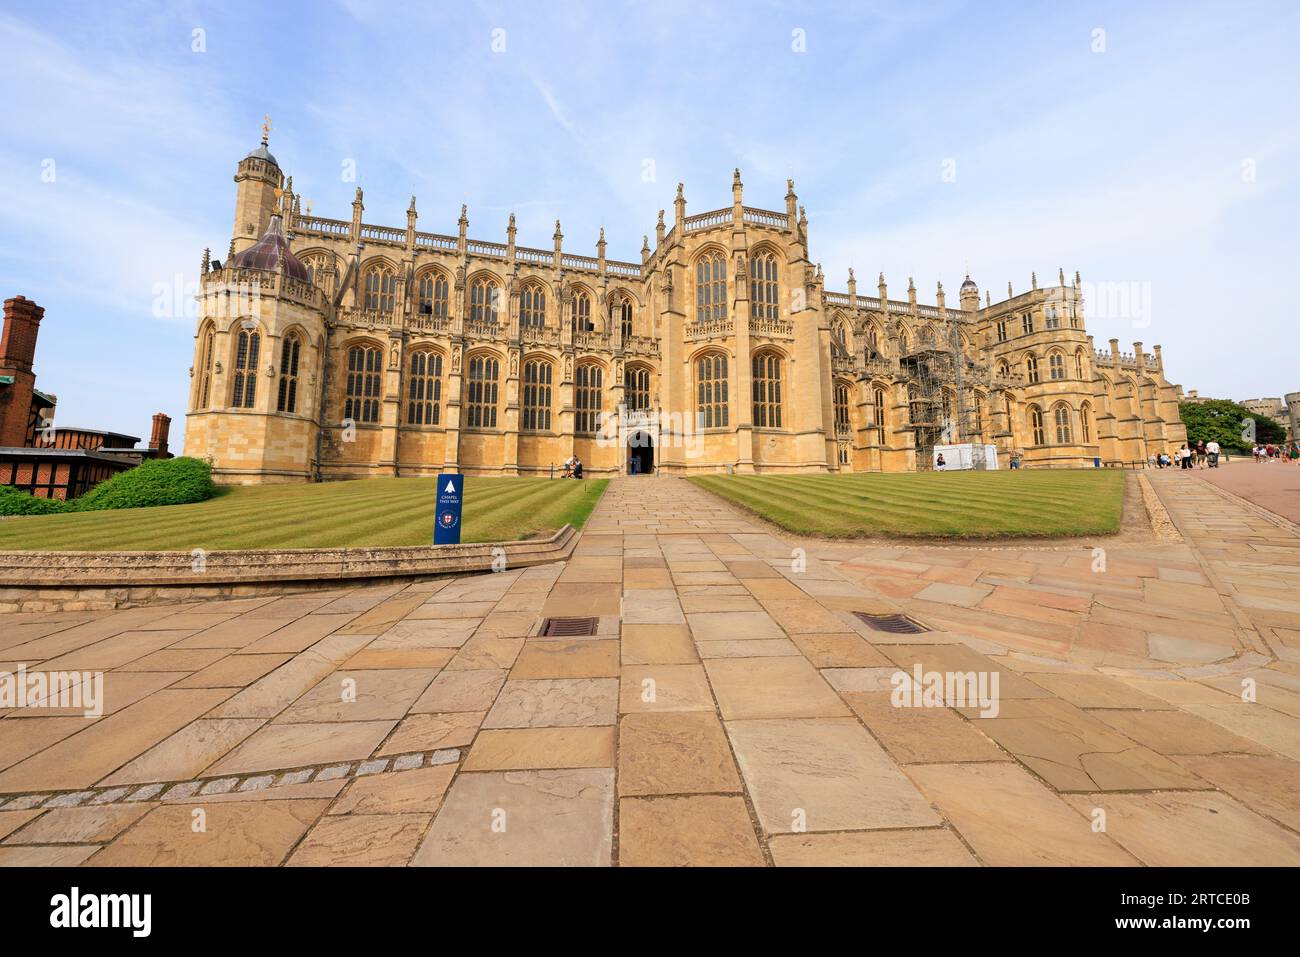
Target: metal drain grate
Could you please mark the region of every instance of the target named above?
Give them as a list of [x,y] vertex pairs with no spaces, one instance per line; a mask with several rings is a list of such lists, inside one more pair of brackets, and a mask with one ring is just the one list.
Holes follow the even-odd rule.
[[544,620],[540,634],[541,636],[568,637],[594,636],[597,632],[598,619],[593,617],[584,618],[548,618]]
[[912,634],[928,632],[929,629],[908,616],[901,614],[886,615],[878,614],[871,614],[859,611],[853,613],[856,617],[875,630],[888,633],[899,634]]

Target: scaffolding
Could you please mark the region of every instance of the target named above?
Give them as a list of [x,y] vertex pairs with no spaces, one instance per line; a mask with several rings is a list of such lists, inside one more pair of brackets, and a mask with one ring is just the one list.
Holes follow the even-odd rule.
[[934,448],[938,445],[973,443],[972,460],[974,469],[986,469],[982,413],[973,395],[973,387],[979,383],[989,386],[989,367],[967,359],[962,348],[957,321],[949,321],[947,342],[924,342],[900,358],[900,369],[907,382],[909,421],[914,438],[917,471],[933,470]]

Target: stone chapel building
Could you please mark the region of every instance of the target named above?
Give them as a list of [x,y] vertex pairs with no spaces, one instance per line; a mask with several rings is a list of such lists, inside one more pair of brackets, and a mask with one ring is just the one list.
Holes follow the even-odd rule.
[[691,216],[679,183],[670,224],[662,211],[636,262],[608,259],[603,229],[591,257],[567,250],[558,220],[550,249],[520,246],[512,214],[502,242],[471,238],[464,207],[454,235],[418,231],[414,197],[402,228],[367,223],[359,188],[348,221],[306,215],[265,139],[237,165],[233,240],[224,264],[204,255],[184,454],[211,459],[216,480],[227,483],[293,482],[457,471],[477,475],[546,475],[575,453],[592,476],[629,473],[903,471],[929,467],[936,443],[972,442],[1019,454],[1027,467],[1143,465],[1149,455],[1186,441],[1178,410],[1181,389],[1166,380],[1160,346],[1098,352],[1086,330],[1080,278],[1032,288],[993,304],[968,276],[950,308],[940,283],[933,305],[921,304],[910,279],[905,300],[890,299],[883,274],[873,296],[860,295],[851,270],[845,292],[831,292],[810,253],[807,218],[790,182],[782,211],[745,206],[739,170],[733,176],[731,205]]

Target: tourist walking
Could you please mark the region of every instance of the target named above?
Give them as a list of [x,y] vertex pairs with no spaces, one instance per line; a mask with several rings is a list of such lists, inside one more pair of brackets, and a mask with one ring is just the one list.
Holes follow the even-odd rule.
[[1219,444],[1213,438],[1206,446],[1209,468],[1213,469],[1218,467],[1218,463],[1221,450]]

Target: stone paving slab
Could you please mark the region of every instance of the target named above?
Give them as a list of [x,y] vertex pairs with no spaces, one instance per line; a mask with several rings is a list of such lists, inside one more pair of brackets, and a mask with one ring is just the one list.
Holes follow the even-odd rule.
[[[1090,546],[945,546],[791,541],[678,478],[639,477],[612,482],[567,563],[409,584],[117,610],[4,616],[0,669],[75,666],[103,670],[105,708],[96,716],[71,707],[12,708],[0,713],[0,867],[83,864],[809,866],[1300,864],[1300,532],[1191,475],[1156,473],[1148,479],[1182,539],[1163,542]],[[874,630],[851,613],[909,614],[929,630],[907,636]],[[541,638],[543,617],[597,617],[594,636]],[[996,714],[956,696],[966,678],[997,680]],[[190,831],[197,809],[206,813],[207,833]]]

